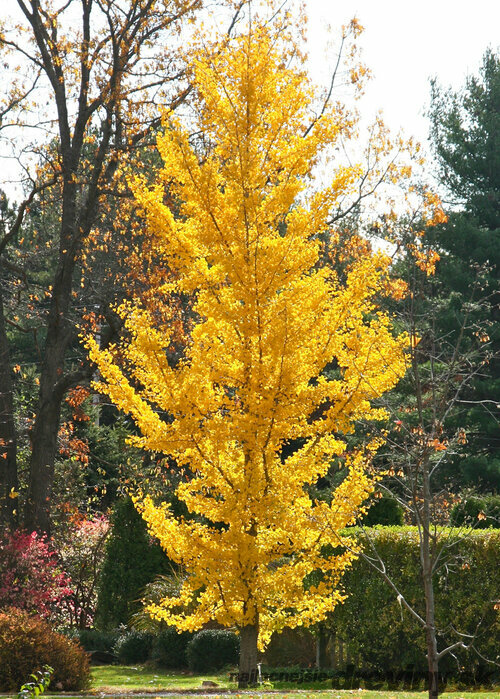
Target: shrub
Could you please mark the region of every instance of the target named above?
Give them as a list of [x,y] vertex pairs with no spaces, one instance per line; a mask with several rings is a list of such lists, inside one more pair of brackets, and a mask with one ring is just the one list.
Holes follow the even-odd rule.
[[192,633],[186,632],[178,633],[174,627],[169,627],[163,630],[154,638],[152,652],[152,660],[160,667],[174,669],[187,667],[187,657],[186,652],[188,643],[192,637]]
[[109,527],[108,519],[104,516],[98,516],[90,518],[83,515],[77,515],[72,518],[71,526],[63,529],[58,542],[59,555],[65,570],[71,576],[72,588],[71,595],[64,600],[62,605],[66,612],[67,623],[70,627],[87,628],[93,624],[97,600],[98,581],[104,560],[105,545]]
[[128,625],[131,617],[140,607],[140,600],[142,589],[158,575],[168,573],[170,569],[169,561],[159,545],[149,536],[145,522],[136,510],[131,499],[127,498],[116,504],[111,520],[111,532],[107,541],[105,558],[100,579],[95,626],[105,629],[115,628],[122,624]]
[[403,509],[396,500],[392,497],[385,495],[379,499],[375,500],[366,514],[362,519],[362,524],[369,527],[377,525],[383,525],[387,526],[396,525],[404,525],[404,516]]
[[150,657],[153,640],[153,635],[146,632],[132,630],[119,637],[115,644],[113,651],[117,657],[119,662],[126,664],[131,663],[141,663],[147,661]]
[[50,549],[47,539],[34,532],[30,534],[22,531],[0,534],[0,609],[17,608],[46,617],[51,616],[63,599],[68,597],[71,593],[69,577],[63,572],[57,560],[56,553]]
[[45,664],[54,668],[51,684],[52,688],[73,691],[84,689],[90,680],[88,661],[88,657],[81,647],[64,636],[53,631],[45,620],[38,617],[31,617],[23,611],[16,608],[0,613],[0,691],[9,692],[16,690],[29,678],[31,673],[42,669]]
[[78,631],[77,637],[81,646],[88,652],[95,651],[100,651],[109,653],[113,653],[113,649],[121,634],[118,630],[114,631],[102,631],[94,629],[83,629]]
[[238,663],[239,659],[239,638],[235,633],[225,630],[202,630],[194,635],[192,639],[188,643],[186,652],[189,668],[194,672],[203,672],[217,670],[227,665],[234,665]]
[[472,526],[483,529],[491,527],[496,528],[500,528],[500,495],[468,496],[453,507],[451,513],[450,520],[453,525],[460,525]]

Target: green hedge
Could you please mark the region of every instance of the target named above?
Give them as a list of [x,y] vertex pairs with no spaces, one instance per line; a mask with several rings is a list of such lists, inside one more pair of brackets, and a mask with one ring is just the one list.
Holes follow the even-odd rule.
[[187,667],[187,663],[186,648],[193,635],[188,632],[184,632],[178,633],[174,627],[168,627],[157,634],[154,638],[152,652],[152,659],[157,666],[168,669],[178,669]]
[[228,665],[237,665],[239,658],[239,637],[235,633],[228,630],[207,630],[200,631],[194,635],[187,645],[186,654],[189,667],[193,672],[206,672],[220,669]]
[[[375,570],[360,558],[344,576],[343,585],[349,597],[338,607],[332,616],[331,628],[343,642],[345,650],[356,667],[385,674],[393,674],[412,667],[417,672],[425,672],[426,668],[424,632],[417,622],[398,602],[394,593]],[[453,529],[441,529],[440,544],[451,545],[443,555],[442,564],[435,577],[436,617],[438,628],[447,630],[438,640],[440,649],[460,639],[451,631],[451,625],[463,633],[474,633],[480,619],[479,633],[475,646],[484,657],[498,662],[500,658],[500,611],[494,608],[500,597],[498,574],[500,567],[500,530],[475,530],[463,541],[453,541]],[[418,531],[411,527],[377,527],[367,531],[385,563],[387,571],[407,601],[424,617],[425,613],[419,562]],[[441,671],[456,674],[461,671],[472,673],[478,679],[491,673],[491,665],[482,660],[477,653],[462,650],[456,653],[456,660],[449,655],[441,661]],[[359,531],[352,534],[363,541],[364,534]]]

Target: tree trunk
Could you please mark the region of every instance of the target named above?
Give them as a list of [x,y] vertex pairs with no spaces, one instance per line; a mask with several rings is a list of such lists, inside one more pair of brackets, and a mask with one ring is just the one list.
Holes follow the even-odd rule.
[[[50,371],[44,377],[43,373],[40,382],[40,391],[38,408],[32,434],[32,451],[30,463],[28,493],[25,512],[25,526],[28,531],[38,531],[50,534],[51,525],[50,511],[58,433],[60,424],[61,400],[51,389],[49,377]],[[57,362],[49,361],[50,365]]]
[[17,525],[18,513],[18,481],[16,452],[17,450],[13,403],[13,390],[9,346],[5,326],[5,320],[3,306],[2,291],[0,286],[0,523],[3,527],[13,528]]
[[438,656],[435,623],[435,604],[433,584],[433,574],[430,527],[430,505],[431,499],[429,466],[428,459],[424,457],[422,466],[423,472],[423,499],[421,523],[420,551],[426,609],[426,640],[429,682],[428,691],[429,699],[433,699],[438,696]]
[[431,614],[426,614],[427,623],[426,630],[427,653],[429,682],[428,693],[429,699],[435,699],[438,695],[438,684],[439,680],[438,667],[438,658],[436,637],[434,621],[433,609]]
[[50,533],[50,510],[55,461],[57,453],[57,441],[60,424],[61,406],[65,392],[63,386],[64,357],[67,344],[67,334],[57,322],[49,325],[43,363],[41,373],[38,406],[31,437],[32,441],[32,448],[30,464],[28,492],[25,515],[25,526],[28,531],[38,531]]
[[50,508],[62,401],[69,385],[65,385],[64,376],[65,355],[69,343],[73,336],[73,331],[68,317],[70,308],[76,252],[71,233],[76,224],[75,198],[74,187],[64,187],[70,190],[64,192],[63,217],[58,268],[54,279],[40,379],[39,400],[32,435],[32,450],[30,464],[28,492],[25,514],[25,526],[28,531],[38,531],[50,533]]
[[335,631],[331,634],[330,641],[330,665],[332,669],[337,670],[337,657],[336,648],[337,642],[336,633]]
[[239,667],[238,688],[241,689],[257,685],[258,673],[257,663],[258,657],[257,641],[258,637],[258,623],[242,627],[240,631],[240,652]]
[[316,639],[316,667],[319,669],[323,669],[327,667],[327,651],[328,635],[325,630],[324,626],[320,624],[317,632]]

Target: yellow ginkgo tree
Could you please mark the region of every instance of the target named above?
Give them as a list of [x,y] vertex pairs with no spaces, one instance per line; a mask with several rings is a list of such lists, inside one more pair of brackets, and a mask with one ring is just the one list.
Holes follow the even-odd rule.
[[[188,131],[171,115],[166,115],[158,146],[164,163],[160,181],[152,189],[136,178],[131,183],[159,255],[172,272],[171,290],[194,296],[194,324],[182,358],[174,363],[169,357],[169,334],[156,328],[154,314],[130,302],[119,309],[129,334],[121,346],[102,351],[93,339],[88,340],[90,355],[100,369],[100,387],[121,410],[131,415],[141,433],[132,440],[141,448],[166,454],[188,474],[175,491],[190,515],[176,518],[168,504],[156,504],[145,494],[136,504],[168,555],[185,572],[179,593],[149,608],[150,614],[181,630],[197,630],[210,620],[239,630],[241,636],[240,683],[245,684],[256,668],[258,647],[263,648],[274,630],[319,622],[344,598],[338,581],[356,553],[342,545],[341,529],[355,521],[373,487],[365,454],[346,452],[345,436],[357,420],[382,417],[370,402],[395,385],[405,370],[404,348],[408,338],[394,336],[389,317],[377,308],[377,297],[386,284],[388,260],[381,254],[365,254],[352,264],[342,284],[332,269],[319,263],[320,241],[332,210],[357,185],[358,167],[338,167],[324,159],[351,125],[341,106],[327,104],[311,122],[315,92],[297,57],[297,48],[288,36],[254,20],[252,29],[215,50],[199,48],[191,63],[196,126]],[[328,501],[314,501],[308,491],[341,455],[348,466],[348,475]],[[315,187],[312,172],[317,164],[331,176]],[[285,458],[284,445],[301,444]]]

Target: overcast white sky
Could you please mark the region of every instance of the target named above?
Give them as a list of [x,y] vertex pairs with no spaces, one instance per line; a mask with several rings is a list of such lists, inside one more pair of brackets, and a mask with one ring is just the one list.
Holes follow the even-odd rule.
[[428,135],[428,122],[424,115],[425,106],[429,100],[429,78],[436,75],[440,84],[458,89],[463,85],[467,74],[477,73],[485,50],[489,46],[496,50],[500,45],[500,0],[494,0],[329,0],[305,0],[310,22],[310,31],[315,49],[313,60],[319,71],[326,66],[319,47],[324,46],[327,40],[326,25],[331,24],[333,33],[355,15],[366,29],[360,39],[364,61],[372,71],[374,78],[367,88],[362,111],[382,109],[392,130],[404,129],[407,135],[414,135],[424,143]]
[[[330,39],[338,37],[341,26],[355,16],[366,29],[359,42],[363,49],[363,58],[375,77],[368,84],[365,96],[359,106],[364,117],[374,116],[378,109],[382,109],[387,123],[394,133],[403,128],[407,136],[414,135],[425,145],[428,134],[428,122],[424,113],[429,100],[429,77],[436,76],[441,85],[458,89],[463,85],[467,74],[477,73],[485,50],[489,46],[497,51],[500,46],[500,0],[384,0],[304,0],[310,23],[311,67],[317,77],[327,81],[330,66],[325,59],[325,51]],[[0,15],[17,10],[17,0],[0,0]],[[331,26],[331,34],[326,30]]]

